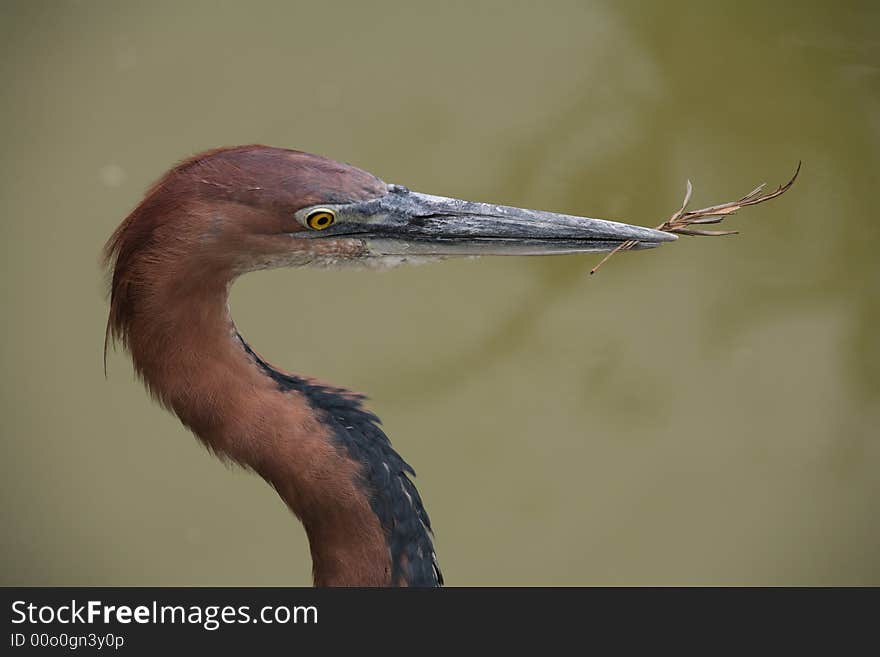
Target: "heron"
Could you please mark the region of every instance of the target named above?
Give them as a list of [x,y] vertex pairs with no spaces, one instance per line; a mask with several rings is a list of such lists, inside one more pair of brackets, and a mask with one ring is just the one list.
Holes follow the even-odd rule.
[[397,453],[361,394],[276,367],[259,354],[236,329],[227,304],[231,285],[241,274],[276,267],[388,266],[457,256],[548,255],[612,251],[625,244],[647,249],[677,239],[672,233],[617,222],[424,194],[384,181],[357,167],[300,151],[255,144],[210,150],[184,160],[163,175],[108,239],[104,252],[110,276],[110,298],[104,356],[109,342],[118,342],[130,353],[134,369],[154,398],[173,413],[212,452],[257,473],[272,486],[304,527],[309,544],[315,586],[441,586],[443,579],[434,547],[431,521],[413,481],[415,470]]

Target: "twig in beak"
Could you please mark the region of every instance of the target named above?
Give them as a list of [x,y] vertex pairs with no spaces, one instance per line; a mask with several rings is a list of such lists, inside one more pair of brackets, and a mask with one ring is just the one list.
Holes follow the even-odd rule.
[[[726,217],[745,207],[756,205],[780,196],[790,188],[798,177],[802,165],[799,161],[796,171],[790,180],[770,193],[762,194],[766,184],[762,184],[738,200],[688,212],[686,209],[692,195],[693,187],[689,179],[687,183],[686,192],[681,208],[655,229],[667,232],[692,236],[720,236],[738,234],[736,230],[708,230],[692,228],[693,225],[714,224],[722,222]],[[612,250],[590,271],[591,276],[616,253],[634,248],[636,241],[627,241]]]

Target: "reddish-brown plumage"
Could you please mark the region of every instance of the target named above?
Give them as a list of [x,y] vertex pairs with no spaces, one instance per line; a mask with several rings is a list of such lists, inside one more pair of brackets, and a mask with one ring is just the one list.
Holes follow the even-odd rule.
[[[207,281],[226,284],[238,274],[261,266],[261,260],[274,254],[288,254],[290,244],[282,235],[304,229],[292,216],[296,210],[313,204],[373,198],[385,194],[387,187],[382,181],[359,169],[306,153],[258,145],[250,145],[204,152],[184,161],[169,171],[149,189],[144,199],[113,233],[105,248],[106,261],[113,264],[108,335],[127,342],[127,324],[141,307],[139,296],[163,279],[173,278],[176,284],[185,284],[182,268],[198,265],[207,269],[185,272]],[[336,240],[329,248],[356,248],[356,244]],[[307,245],[314,249],[328,248],[324,243]],[[228,214],[233,220],[222,220]]]
[[307,528],[317,584],[440,586],[443,582],[434,551],[429,517],[410,478],[414,471],[393,448],[375,416],[364,408],[358,396],[279,370],[265,362],[238,334],[226,309],[229,286],[238,275],[256,269],[281,266],[334,265],[349,261],[388,265],[430,257],[477,255],[537,255],[616,250],[634,244],[648,248],[676,239],[668,233],[609,221],[433,196],[390,185],[359,169],[305,153],[262,146],[244,146],[206,152],[179,164],[158,181],[108,241],[105,254],[113,272],[107,340],[117,339],[130,350],[136,368],[153,394],[212,450],[258,472],[273,485]]
[[[160,179],[108,240],[105,252],[112,274],[107,339],[118,339],[129,349],[136,369],[154,396],[174,413],[213,451],[257,472],[272,484],[304,525],[310,540],[316,585],[390,585],[391,559],[385,534],[359,482],[362,466],[331,441],[328,431],[308,402],[294,391],[281,391],[236,342],[235,330],[227,308],[228,289],[238,274],[273,264],[277,258],[290,258],[290,233],[302,229],[292,216],[297,209],[315,204],[369,199],[386,193],[386,184],[366,172],[309,154],[261,146],[250,146],[206,152],[183,162]],[[356,240],[301,240],[300,250],[351,255],[363,246]]]

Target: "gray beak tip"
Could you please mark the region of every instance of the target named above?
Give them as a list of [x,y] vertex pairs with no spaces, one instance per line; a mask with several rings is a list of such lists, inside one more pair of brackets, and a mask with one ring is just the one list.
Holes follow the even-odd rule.
[[630,239],[635,241],[644,242],[657,243],[672,242],[677,240],[678,236],[672,233],[655,229],[639,226],[621,224],[622,232],[627,232],[631,235]]

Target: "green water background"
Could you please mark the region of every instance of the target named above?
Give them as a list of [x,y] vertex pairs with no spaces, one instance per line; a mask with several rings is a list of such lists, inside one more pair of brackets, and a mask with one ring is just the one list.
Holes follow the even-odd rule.
[[304,533],[271,489],[253,475],[220,465],[170,416],[148,399],[124,354],[111,355],[106,381],[100,363],[106,310],[99,252],[105,239],[165,168],[188,154],[219,145],[259,142],[322,153],[419,191],[656,225],[679,205],[686,178],[695,182],[695,207],[732,199],[762,181],[784,182],[802,158],[802,177],[786,197],[734,217],[735,239],[685,239],[661,250],[621,255],[591,280],[595,256],[462,260],[383,272],[274,271],[249,275],[235,286],[230,303],[239,329],[272,362],[368,393],[395,445],[419,472],[417,482],[433,519],[440,562],[450,584],[880,584],[880,275],[877,201],[880,164],[880,11],[876,3],[396,2],[0,2],[1,343],[0,584],[227,585],[309,584],[310,564]]

